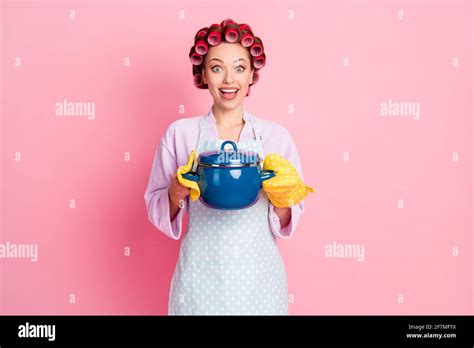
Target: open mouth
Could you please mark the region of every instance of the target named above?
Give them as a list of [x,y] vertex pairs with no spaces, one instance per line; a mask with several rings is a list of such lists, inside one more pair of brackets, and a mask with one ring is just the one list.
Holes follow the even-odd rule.
[[239,91],[239,89],[232,88],[232,89],[223,88],[219,90],[224,99],[230,100],[235,98]]

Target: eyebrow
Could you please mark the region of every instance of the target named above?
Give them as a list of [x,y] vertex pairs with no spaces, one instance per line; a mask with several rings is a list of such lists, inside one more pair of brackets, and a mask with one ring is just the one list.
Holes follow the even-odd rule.
[[[216,58],[213,58],[209,60],[209,62],[213,60],[217,60],[223,63],[224,62],[220,59]],[[240,58],[235,60],[236,61],[242,61],[246,62],[244,59]]]

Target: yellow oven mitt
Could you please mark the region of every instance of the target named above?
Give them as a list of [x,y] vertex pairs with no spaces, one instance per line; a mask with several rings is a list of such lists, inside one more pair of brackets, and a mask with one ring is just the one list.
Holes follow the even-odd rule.
[[195,158],[196,160],[197,154],[196,150],[192,150],[192,151],[188,159],[188,163],[186,165],[180,166],[177,170],[177,176],[178,180],[182,185],[191,189],[190,192],[190,196],[192,200],[193,201],[194,201],[199,198],[200,194],[200,190],[197,182],[183,178],[182,174],[190,172],[192,168]]
[[289,207],[296,204],[301,201],[311,192],[317,192],[314,188],[304,184],[292,163],[282,156],[275,153],[270,153],[265,157],[263,165],[263,170],[273,170],[276,174],[273,178],[262,181],[262,188],[267,195],[271,203],[276,207]]

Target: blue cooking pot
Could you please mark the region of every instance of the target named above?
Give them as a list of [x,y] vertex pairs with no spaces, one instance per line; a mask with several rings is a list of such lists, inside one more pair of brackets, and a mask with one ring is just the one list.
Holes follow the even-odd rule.
[[[238,150],[235,142],[231,141],[225,141],[217,152],[208,152],[200,154],[195,161],[192,171],[181,175],[183,178],[197,182],[200,190],[200,201],[206,206],[211,208],[227,210],[233,210],[247,208],[258,202],[260,191],[262,187],[262,181],[269,179],[276,175],[273,171],[261,169],[260,160],[258,153]],[[227,144],[231,144],[234,150],[228,151],[224,149]]]

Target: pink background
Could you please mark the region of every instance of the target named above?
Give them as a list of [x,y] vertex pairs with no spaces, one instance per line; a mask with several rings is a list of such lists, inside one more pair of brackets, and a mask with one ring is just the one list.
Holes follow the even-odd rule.
[[[213,102],[208,91],[194,88],[188,55],[196,30],[229,17],[250,25],[263,42],[268,61],[245,104],[253,114],[283,124],[293,136],[301,156],[306,182],[319,190],[306,198],[306,210],[293,237],[277,241],[288,271],[290,314],[473,314],[472,161],[472,2],[468,1],[306,1],[180,1],[35,1],[2,1],[2,163],[2,219],[0,243],[38,244],[38,261],[0,257],[0,314],[166,314],[169,286],[181,242],[166,237],[149,222],[143,196],[151,168],[154,151],[168,124],[177,118],[206,114]],[[380,115],[380,104],[388,100],[420,103],[420,118]],[[96,103],[95,118],[56,115],[55,104],[63,101]],[[325,245],[334,243],[364,245],[364,259],[326,257]],[[129,246],[131,255],[123,255]],[[130,57],[130,67],[123,64]]]

